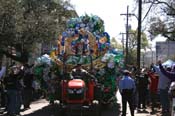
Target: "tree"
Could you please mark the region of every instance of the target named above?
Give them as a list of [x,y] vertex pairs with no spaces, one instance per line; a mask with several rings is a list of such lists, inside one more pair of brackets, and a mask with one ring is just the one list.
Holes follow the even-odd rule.
[[1,57],[3,52],[4,53],[5,53],[4,50],[8,51],[8,46],[14,46],[11,44],[15,44],[14,40],[15,41],[17,41],[16,38],[16,34],[15,36],[16,30],[15,31],[16,15],[17,17],[16,13],[20,10],[18,9],[19,5],[17,4],[17,0],[9,1],[11,0],[1,0],[0,3],[0,11],[1,9],[0,16],[0,49],[1,47],[0,51]]
[[[131,50],[136,49],[137,45],[137,31],[135,30],[130,30],[129,34],[130,32],[129,39],[129,49]],[[146,49],[146,48],[148,45],[148,40],[145,33],[143,31],[141,34],[141,49]]]
[[[64,2],[60,0],[1,0],[0,3],[0,11],[1,9],[0,16],[0,47],[2,48],[0,51],[13,59],[22,62],[27,62],[29,57],[29,54],[36,43],[46,43],[58,37],[59,34],[65,29],[66,25],[66,20],[69,18],[77,16],[72,7],[68,2],[69,1]],[[17,56],[13,55],[12,53],[8,51],[7,46],[11,48],[15,47],[15,50],[20,54]]]
[[[128,56],[130,60],[129,59],[129,64],[136,64],[137,48],[136,50],[137,46],[137,31],[135,30],[131,30],[128,32],[132,34],[130,34],[128,40],[129,38],[128,43],[129,41],[128,47],[128,51],[129,49],[128,54],[129,52]],[[146,49],[147,48],[149,44],[148,45],[148,40],[145,33],[142,32],[141,35],[141,49]]]
[[161,0],[150,0],[146,3],[150,3],[155,5],[153,6],[159,8],[161,12],[157,12],[155,11],[159,11],[159,10],[155,10],[154,13],[155,14],[159,14],[159,16],[155,16],[155,15],[150,18],[150,26],[148,32],[149,32],[152,39],[154,39],[157,35],[161,35],[165,37],[169,40],[175,41],[175,22],[174,24],[175,18],[175,1],[173,0],[165,0],[167,1]]
[[112,37],[111,39],[111,43],[110,41],[112,47],[115,48],[122,49],[122,45],[118,42],[117,43],[116,38]]

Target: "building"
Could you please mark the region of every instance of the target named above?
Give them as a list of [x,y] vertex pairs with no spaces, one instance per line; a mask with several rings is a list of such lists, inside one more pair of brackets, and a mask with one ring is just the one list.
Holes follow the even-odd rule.
[[159,60],[166,61],[164,60],[170,59],[174,59],[175,57],[175,41],[167,41],[163,42],[156,42],[156,61]]
[[144,52],[141,52],[141,59],[140,57],[141,61],[140,63],[142,67],[149,67],[151,64],[156,62],[156,51],[151,49],[152,50],[148,50]]

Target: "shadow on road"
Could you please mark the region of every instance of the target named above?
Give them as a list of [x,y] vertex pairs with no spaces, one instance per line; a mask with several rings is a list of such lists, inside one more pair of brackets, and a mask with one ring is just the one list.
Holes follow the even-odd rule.
[[120,116],[121,112],[121,109],[120,111],[121,107],[119,103],[116,103],[112,106],[110,106],[106,108],[106,107],[102,109],[102,116]]
[[[54,105],[50,105],[45,107],[44,107],[41,109],[34,112],[30,114],[24,115],[22,116],[62,116],[60,115],[59,114],[58,106]],[[102,116],[119,116],[121,111],[120,110],[120,104],[116,104],[118,103],[114,104],[113,106],[105,107],[105,110],[103,107],[102,112]]]
[[[59,109],[58,105],[49,105],[47,106],[46,106],[29,114],[23,115],[21,116],[61,116],[59,113]],[[102,110],[102,115],[100,116],[120,116],[121,111],[119,110],[121,109],[120,106],[121,108],[120,104],[116,103],[114,105],[110,105],[106,107],[103,107]],[[4,115],[0,115],[1,116],[9,116],[6,114]]]

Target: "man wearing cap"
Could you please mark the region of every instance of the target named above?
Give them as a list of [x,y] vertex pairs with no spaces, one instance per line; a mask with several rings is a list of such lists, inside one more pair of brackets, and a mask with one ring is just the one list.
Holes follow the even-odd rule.
[[133,94],[135,90],[136,86],[135,88],[135,84],[134,80],[130,77],[130,72],[128,70],[124,70],[123,73],[123,77],[119,82],[119,90],[121,94],[122,98],[122,116],[126,116],[127,105],[127,101],[128,103],[130,108],[131,116],[134,116],[134,109],[133,98]]

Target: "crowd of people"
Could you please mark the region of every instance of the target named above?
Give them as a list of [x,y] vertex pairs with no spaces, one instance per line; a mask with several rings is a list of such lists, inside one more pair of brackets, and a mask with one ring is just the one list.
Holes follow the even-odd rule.
[[[20,64],[12,63],[12,65],[8,67],[6,67],[6,65],[1,62],[0,75],[0,98],[0,108],[5,108],[5,109],[0,111],[1,114],[5,112],[7,112],[7,115],[10,116],[16,116],[20,115],[20,111],[23,110],[29,109],[33,96],[32,98],[33,88],[33,82],[34,76],[32,70],[33,65],[29,66],[27,63],[23,64]],[[21,108],[23,104],[23,109],[21,109]]]
[[[142,110],[145,111],[149,108],[151,109],[151,114],[155,114],[157,109],[161,109],[164,116],[171,116],[170,112],[171,110],[170,105],[171,103],[170,96],[169,92],[171,83],[175,80],[175,66],[170,67],[166,67],[162,66],[161,60],[155,64],[150,64],[152,65],[148,68],[142,68],[139,72],[141,73],[137,73],[137,69],[133,66],[131,71],[127,70],[122,71],[123,74],[119,80],[118,87],[122,97],[122,116],[126,116],[127,105],[126,105],[128,101],[128,103],[130,108],[131,116],[133,116],[136,109],[138,112]],[[23,104],[23,110],[28,109],[30,108],[30,104],[31,104],[34,86],[34,77],[35,77],[32,71],[33,65],[29,66],[27,63],[22,65],[19,65],[13,64],[7,68],[3,63],[0,63],[1,64],[0,73],[0,107],[5,107],[5,111],[7,111],[8,115],[11,116],[16,116],[20,115],[21,107]],[[80,74],[81,65],[77,65],[77,66],[72,72],[70,76],[70,77],[75,76],[75,71],[78,71],[78,74]],[[88,73],[83,70],[81,73],[86,74]]]
[[142,111],[146,111],[148,108],[151,109],[151,114],[155,114],[157,111],[155,110],[161,109],[161,112],[163,116],[171,116],[171,105],[170,107],[171,101],[170,86],[173,81],[175,81],[175,66],[162,66],[162,65],[161,61],[159,61],[155,64],[150,64],[152,65],[148,68],[143,68],[139,71],[140,73],[139,75],[132,70],[131,71],[127,70],[123,71],[123,75],[121,79],[119,81],[119,90],[121,94],[122,98],[122,116],[126,116],[126,105],[127,101],[130,107],[131,116],[134,116],[134,111],[137,110],[138,112]]

